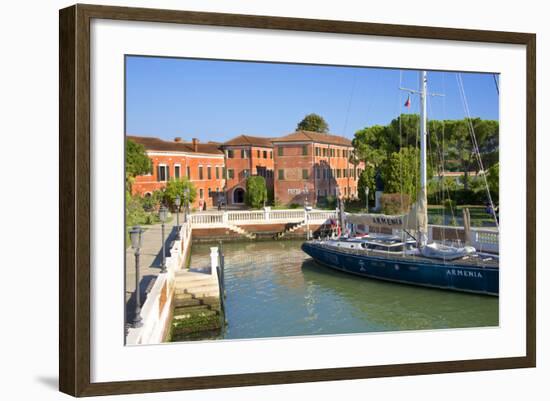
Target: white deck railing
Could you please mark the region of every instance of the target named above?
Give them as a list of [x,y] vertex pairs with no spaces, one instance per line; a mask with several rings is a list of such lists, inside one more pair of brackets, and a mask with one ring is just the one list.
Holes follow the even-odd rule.
[[243,225],[252,225],[276,223],[291,223],[304,221],[308,213],[309,222],[315,224],[322,224],[326,222],[330,219],[336,219],[336,211],[312,210],[308,212],[302,209],[272,210],[267,208],[264,210],[238,211],[206,212],[195,213],[188,216],[193,228],[222,227],[228,224]]

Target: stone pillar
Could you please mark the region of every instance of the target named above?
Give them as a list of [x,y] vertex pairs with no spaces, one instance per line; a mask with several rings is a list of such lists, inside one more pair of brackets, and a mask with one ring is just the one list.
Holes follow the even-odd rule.
[[223,224],[227,224],[228,222],[228,212],[226,211],[224,211],[222,216],[222,220]]
[[218,247],[212,247],[210,248],[211,252],[210,254],[211,262],[211,275],[216,276],[217,278],[217,274],[218,260],[219,262],[218,255]]

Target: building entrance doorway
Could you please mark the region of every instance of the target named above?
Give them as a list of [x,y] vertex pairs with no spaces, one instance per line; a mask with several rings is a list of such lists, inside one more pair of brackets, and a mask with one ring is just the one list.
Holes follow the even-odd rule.
[[245,192],[242,188],[238,188],[234,190],[233,195],[233,203],[236,204],[240,204],[244,203],[244,196]]

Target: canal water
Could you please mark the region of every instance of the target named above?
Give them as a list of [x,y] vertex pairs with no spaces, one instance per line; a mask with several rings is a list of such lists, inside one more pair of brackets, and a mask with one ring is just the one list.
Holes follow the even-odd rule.
[[[301,241],[261,241],[240,243],[225,243],[223,247],[225,256],[226,315],[228,324],[221,337],[227,339],[239,339],[271,337],[431,329],[498,326],[499,321],[498,298],[415,287],[372,280],[334,271],[317,264],[300,250]],[[216,244],[194,244],[192,248],[191,267],[207,267],[210,262],[210,247]]]

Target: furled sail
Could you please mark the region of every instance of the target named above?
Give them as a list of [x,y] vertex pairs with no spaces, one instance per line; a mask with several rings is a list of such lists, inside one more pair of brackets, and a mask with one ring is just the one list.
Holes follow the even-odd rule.
[[359,214],[345,213],[346,223],[366,225],[370,227],[384,227],[388,228],[412,230],[427,233],[427,203],[424,197],[419,196],[417,201],[413,204],[408,213],[399,215],[392,215],[369,213]]

